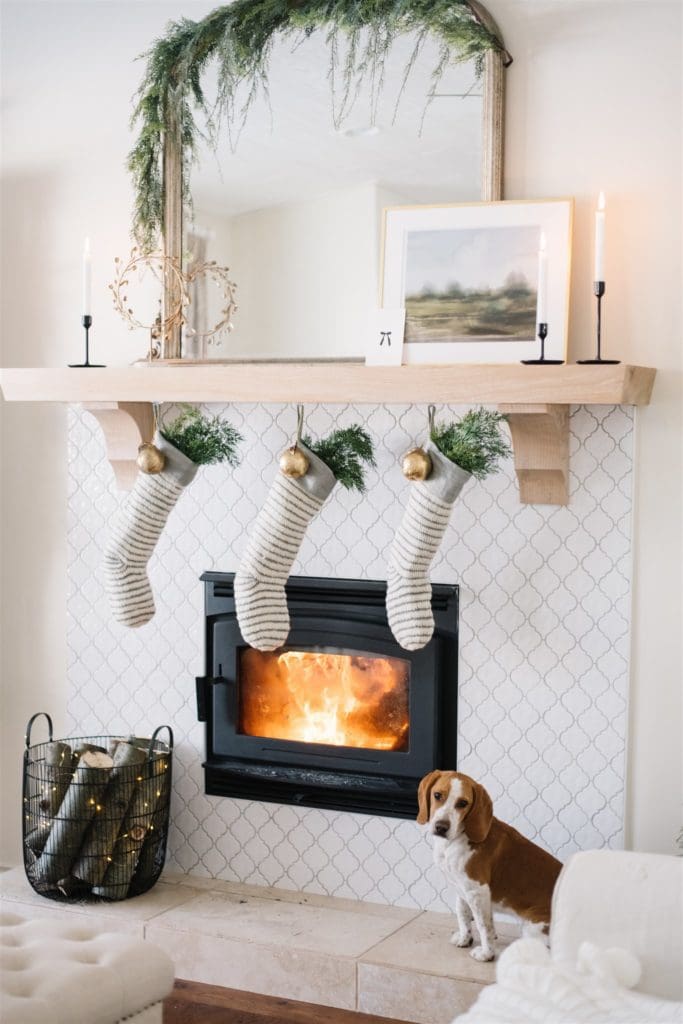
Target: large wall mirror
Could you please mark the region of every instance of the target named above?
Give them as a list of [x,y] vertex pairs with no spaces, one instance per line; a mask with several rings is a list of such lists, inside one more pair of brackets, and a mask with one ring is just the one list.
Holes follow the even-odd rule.
[[[197,116],[197,140],[189,185],[190,203],[181,214],[180,189],[181,146],[167,143],[165,233],[166,254],[182,258],[187,269],[210,260],[229,267],[238,305],[232,328],[207,342],[207,333],[221,318],[223,291],[209,275],[198,276],[191,287],[187,321],[180,337],[167,339],[165,356],[177,356],[180,343],[183,358],[232,360],[329,359],[363,358],[371,313],[378,305],[384,207],[501,199],[502,155],[503,68],[509,60],[504,50],[492,50],[478,58],[449,63],[435,81],[433,74],[443,55],[437,40],[425,34],[416,50],[417,35],[402,35],[394,41],[384,63],[381,83],[366,75],[361,88],[347,90],[341,72],[347,54],[337,54],[337,70],[331,74],[330,45],[322,31],[293,42],[291,38],[274,39],[268,60],[268,96],[260,91],[243,121],[239,118],[213,132],[217,145],[207,143],[212,129]],[[211,111],[220,85],[208,66],[202,84]],[[477,4],[477,17],[489,17]]]

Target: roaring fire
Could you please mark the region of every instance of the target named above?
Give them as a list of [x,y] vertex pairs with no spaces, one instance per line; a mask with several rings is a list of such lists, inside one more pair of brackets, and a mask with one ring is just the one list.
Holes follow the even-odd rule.
[[408,748],[409,713],[408,696],[409,665],[401,659],[319,652],[288,651],[278,654],[248,649],[242,652],[240,679],[240,731],[247,735],[351,747],[400,751]]

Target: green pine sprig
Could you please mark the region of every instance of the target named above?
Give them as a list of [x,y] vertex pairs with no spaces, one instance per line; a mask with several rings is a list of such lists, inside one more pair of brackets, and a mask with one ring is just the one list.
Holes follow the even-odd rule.
[[480,408],[476,410],[471,410],[459,420],[448,423],[436,423],[431,433],[431,440],[447,458],[477,478],[482,479],[498,470],[500,460],[507,458],[513,453],[501,429],[505,417],[499,413]]
[[[169,24],[164,36],[155,41],[146,55],[146,70],[136,98],[132,121],[139,133],[127,162],[135,188],[134,236],[144,252],[153,249],[161,232],[163,217],[163,150],[165,134],[174,134],[183,146],[183,200],[190,204],[190,171],[202,133],[196,118],[199,113],[207,124],[208,141],[216,150],[221,122],[234,143],[258,94],[268,94],[268,63],[276,38],[304,39],[316,32],[324,33],[330,56],[329,78],[333,84],[332,106],[335,122],[347,116],[356,96],[370,89],[374,111],[384,77],[385,62],[395,40],[411,32],[418,39],[405,67],[399,98],[426,36],[433,36],[438,45],[427,104],[448,65],[472,59],[478,76],[482,73],[485,54],[493,49],[505,53],[502,42],[467,0],[260,0],[237,0],[219,7],[198,22],[185,18]],[[217,60],[218,94],[215,103],[205,98],[201,78],[208,63]]]
[[364,463],[375,467],[375,460],[371,436],[358,424],[354,424],[334,431],[327,437],[314,442],[308,435],[302,439],[304,444],[328,466],[340,484],[348,489],[354,489],[364,493],[365,489]]
[[183,404],[182,411],[172,423],[160,427],[161,435],[197,465],[202,465],[226,462],[234,468],[240,463],[236,447],[244,438],[231,424],[217,416],[208,416],[192,405]]

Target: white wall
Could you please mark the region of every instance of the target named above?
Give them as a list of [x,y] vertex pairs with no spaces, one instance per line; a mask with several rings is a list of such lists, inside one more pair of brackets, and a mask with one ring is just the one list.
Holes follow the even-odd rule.
[[361,356],[364,352],[365,330],[371,309],[377,305],[378,188],[373,182],[339,189],[308,201],[278,205],[234,216],[229,221],[229,247],[219,249],[222,237],[210,245],[209,257],[232,267],[238,284],[238,311],[234,318],[235,330],[217,356],[271,357]]
[[[33,2],[29,0],[3,0],[0,59],[2,79],[2,292],[0,297],[1,363],[5,366],[64,365],[82,359],[80,259],[84,236],[90,234],[93,251],[93,325],[91,359],[119,365],[145,354],[146,336],[129,334],[112,307],[107,284],[114,278],[114,256],[126,257],[131,246],[132,195],[125,162],[133,137],[129,129],[132,97],[140,81],[143,66],[134,60],[163,29],[168,19],[192,12],[201,17],[215,5],[209,2]],[[57,735],[66,727],[66,409],[59,406],[8,405],[2,402],[2,645],[2,719],[0,749],[2,785],[0,863],[19,860],[21,756],[25,724],[32,713],[41,709],[53,713]]]
[[[630,774],[627,823],[632,846],[667,851],[680,824],[681,653],[680,649],[681,479],[681,316],[680,301],[681,6],[676,0],[489,0],[515,61],[508,75],[506,194],[510,197],[576,196],[571,357],[586,356],[592,348],[591,247],[592,208],[599,188],[606,190],[609,204],[605,344],[619,358],[660,368],[652,406],[639,414]],[[127,122],[142,66],[131,62],[162,29],[169,16],[202,17],[212,3],[30,2],[3,3],[2,359],[3,365],[61,365],[79,356],[79,256],[83,235],[91,234],[95,256],[94,355],[114,365],[143,353],[145,340],[128,334],[112,310],[106,284],[112,277],[113,257],[127,253],[132,194],[123,162],[131,143]],[[65,412],[45,406],[3,407],[2,622],[2,861],[18,860],[20,752],[25,721],[35,709],[53,710],[60,728],[65,696]]]
[[627,797],[627,841],[635,848],[668,851],[683,821],[681,747],[683,672],[681,657],[681,521],[682,368],[683,330],[681,307],[681,4],[652,0],[578,0],[491,0],[489,6],[515,59],[508,77],[505,197],[576,196],[569,354],[576,359],[593,355],[592,248],[593,211],[598,190],[605,189],[608,202],[607,294],[604,303],[604,356],[659,368],[652,404],[638,413],[629,786]]
[[[208,358],[336,358],[363,357],[370,314],[378,304],[380,249],[383,209],[389,205],[408,202],[405,196],[372,181],[333,189],[306,201],[279,204],[226,218],[195,204],[195,223],[212,228],[215,235],[207,243],[207,258],[229,266],[237,282],[238,311],[233,318],[235,329],[219,346],[208,346]],[[211,324],[220,320],[220,292],[209,286],[208,304]]]

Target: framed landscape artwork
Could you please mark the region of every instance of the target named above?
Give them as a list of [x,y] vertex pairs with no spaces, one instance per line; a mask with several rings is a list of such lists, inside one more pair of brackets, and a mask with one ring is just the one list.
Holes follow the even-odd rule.
[[[540,347],[536,332],[540,312],[548,326],[546,358],[566,359],[573,207],[572,199],[540,201],[510,201],[429,206],[390,207],[384,210],[384,237],[381,305],[390,308],[404,307],[406,312],[403,357],[405,363],[508,363],[537,357]],[[539,279],[539,265],[546,265]]]

